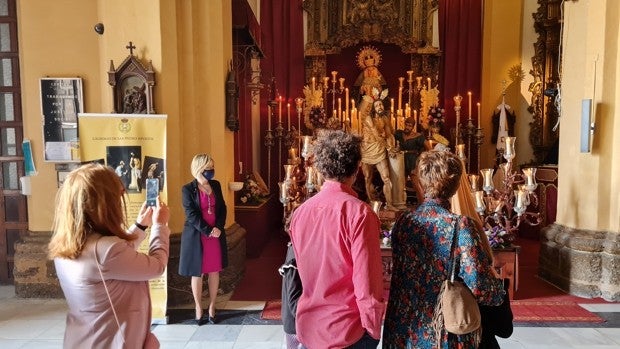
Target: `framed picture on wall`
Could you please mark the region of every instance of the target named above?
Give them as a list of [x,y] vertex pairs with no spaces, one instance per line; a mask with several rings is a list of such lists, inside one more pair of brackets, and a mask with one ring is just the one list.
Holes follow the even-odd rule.
[[81,78],[40,78],[41,104],[41,109],[43,128],[44,160],[48,162],[79,162],[78,113],[84,112],[83,103],[83,87]]

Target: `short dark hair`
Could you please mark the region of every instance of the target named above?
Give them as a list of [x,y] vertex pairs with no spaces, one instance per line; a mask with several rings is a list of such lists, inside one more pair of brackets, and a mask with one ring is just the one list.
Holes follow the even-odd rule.
[[359,166],[361,159],[361,138],[340,130],[333,130],[325,129],[319,131],[316,142],[313,149],[314,155],[314,167],[327,179],[335,180],[342,182],[347,178],[355,174]]
[[454,195],[457,191],[463,170],[463,166],[461,160],[454,154],[448,151],[431,150],[422,153],[419,157],[417,163],[417,171],[418,177],[426,198],[435,198],[448,199]]

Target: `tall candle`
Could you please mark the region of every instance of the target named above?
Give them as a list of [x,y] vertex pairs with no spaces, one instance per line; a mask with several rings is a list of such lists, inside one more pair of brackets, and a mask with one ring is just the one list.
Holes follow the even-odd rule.
[[292,130],[291,129],[291,125],[290,110],[290,103],[287,103],[287,115],[288,127],[288,131]]
[[350,117],[349,108],[349,89],[347,88],[345,88],[345,117]]
[[355,101],[356,100],[352,99],[351,100],[352,109],[355,109],[356,107]]
[[429,76],[427,79],[428,86],[427,84],[427,90],[431,88],[431,79]]
[[316,86],[315,83],[316,80],[315,77],[312,77],[311,81],[312,83],[312,91],[314,91]]
[[278,122],[281,123],[282,121],[282,96],[279,96],[278,109]]
[[398,110],[401,110],[402,108],[402,97],[403,87],[399,87],[398,98]]
[[394,114],[394,98],[390,98],[390,110],[391,114]]
[[467,92],[468,96],[468,119],[471,120],[472,116],[471,107],[472,109],[472,92],[470,91]]
[[271,130],[271,106],[268,105],[268,130]]
[[477,105],[478,113],[478,128],[481,128],[481,105],[478,101]]
[[337,114],[340,119],[342,119],[342,115],[341,102],[342,102],[340,96],[337,101],[338,101],[338,114]]

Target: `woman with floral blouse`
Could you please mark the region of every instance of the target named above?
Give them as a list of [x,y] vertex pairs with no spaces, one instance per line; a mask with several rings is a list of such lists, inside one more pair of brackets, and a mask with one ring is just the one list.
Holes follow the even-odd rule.
[[[456,270],[458,276],[471,291],[480,304],[491,305],[499,305],[504,295],[502,279],[497,278],[492,266],[492,259],[489,249],[484,247],[479,226],[470,217],[452,214],[449,205],[449,198],[456,192],[462,172],[461,160],[453,153],[442,151],[426,151],[419,156],[417,167],[417,174],[426,199],[416,210],[402,214],[396,222],[392,231],[392,246],[393,266],[389,300],[385,317],[383,336],[383,348],[435,348],[437,341],[432,325],[433,313],[442,282],[447,279],[450,262],[450,249],[456,222],[459,226],[457,241],[455,246]],[[477,344],[473,334],[457,335],[441,331],[441,348],[476,348]]]

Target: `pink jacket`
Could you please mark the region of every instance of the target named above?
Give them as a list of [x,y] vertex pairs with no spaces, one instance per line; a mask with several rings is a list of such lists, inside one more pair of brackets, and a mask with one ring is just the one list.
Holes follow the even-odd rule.
[[[151,228],[149,254],[144,254],[136,251],[146,233],[133,225],[128,231],[139,236],[136,240],[129,241],[113,236],[102,236],[96,233],[89,236],[80,256],[74,260],[59,258],[54,259],[57,274],[69,308],[66,320],[66,328],[64,340],[64,348],[142,348],[151,324],[151,304],[148,284],[148,280],[159,276],[164,272],[167,265],[169,253],[169,227],[157,223]],[[121,326],[124,331],[119,330],[95,261],[95,245],[97,249],[97,257]],[[122,344],[122,333],[126,344]]]

